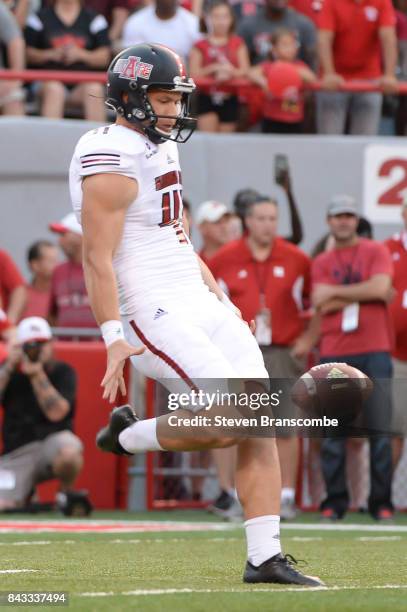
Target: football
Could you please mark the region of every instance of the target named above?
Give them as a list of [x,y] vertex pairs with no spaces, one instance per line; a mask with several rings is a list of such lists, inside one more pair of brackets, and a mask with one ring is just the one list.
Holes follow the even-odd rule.
[[326,416],[331,419],[338,419],[339,425],[349,425],[357,418],[365,401],[369,396],[373,388],[372,380],[359,370],[345,363],[327,363],[315,366],[299,378],[292,388],[291,395],[293,401],[307,416],[315,418]]

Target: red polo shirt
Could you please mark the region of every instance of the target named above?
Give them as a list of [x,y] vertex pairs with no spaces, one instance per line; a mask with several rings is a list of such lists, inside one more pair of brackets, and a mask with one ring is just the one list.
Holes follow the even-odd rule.
[[241,310],[244,320],[249,321],[254,319],[260,308],[260,293],[264,293],[267,307],[271,310],[273,344],[284,346],[291,345],[304,329],[304,320],[302,315],[304,299],[309,297],[310,281],[310,258],[297,247],[281,238],[275,239],[270,255],[263,263],[254,260],[245,237],[223,246],[209,262],[209,266],[216,279],[223,282],[227,287],[230,299]]
[[[382,351],[390,351],[392,337],[390,319],[387,305],[381,301],[360,303],[358,329],[345,334],[342,330],[342,310],[322,316],[320,352],[322,357],[348,355]],[[358,244],[349,248],[335,249],[323,253],[316,257],[312,265],[312,284],[321,284],[338,285],[353,284],[366,281],[376,274],[387,274],[393,277],[393,269],[389,252],[383,244],[370,240],[360,238]]]
[[395,13],[391,0],[324,0],[318,22],[320,29],[334,32],[333,53],[336,72],[348,80],[353,79],[376,79],[382,74],[381,59],[381,49],[379,37],[379,29],[383,27],[394,27],[396,22]]
[[70,327],[87,328],[98,327],[92,313],[87,293],[82,265],[68,261],[57,266],[53,272],[50,295],[50,314],[56,317],[55,325],[58,327]]
[[12,292],[17,288],[25,285],[25,282],[15,263],[6,251],[0,250],[0,307],[7,311],[9,304],[9,299]]
[[401,234],[397,234],[384,242],[390,251],[393,262],[394,270],[393,286],[396,290],[396,294],[390,305],[390,310],[391,318],[395,335],[395,343],[393,355],[400,360],[407,361],[407,230]]

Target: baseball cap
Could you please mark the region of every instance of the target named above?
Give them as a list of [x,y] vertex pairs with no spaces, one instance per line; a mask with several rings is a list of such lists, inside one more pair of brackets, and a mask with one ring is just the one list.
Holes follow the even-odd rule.
[[58,222],[51,223],[48,228],[53,232],[62,234],[68,231],[81,235],[82,235],[82,228],[78,221],[77,221],[75,213],[71,212],[66,215]]
[[210,200],[202,203],[198,208],[196,215],[196,220],[197,226],[204,222],[211,222],[213,223],[218,221],[225,215],[230,215],[231,213],[225,204],[214,200]]
[[327,212],[328,216],[335,216],[341,214],[352,214],[356,216],[360,216],[357,209],[355,200],[352,196],[346,195],[336,195],[329,201]]
[[29,317],[22,320],[17,327],[17,338],[19,342],[23,344],[27,342],[42,341],[50,340],[52,336],[51,328],[46,320],[40,317]]

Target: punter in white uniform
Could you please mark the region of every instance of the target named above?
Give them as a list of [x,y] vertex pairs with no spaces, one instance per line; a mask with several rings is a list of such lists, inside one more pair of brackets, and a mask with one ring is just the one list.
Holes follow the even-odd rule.
[[[70,184],[73,206],[84,231],[84,270],[91,305],[107,346],[107,370],[103,381],[104,395],[114,402],[118,389],[124,392],[123,365],[129,356],[135,367],[151,378],[177,382],[182,389],[200,390],[207,379],[216,379],[223,391],[229,378],[252,382],[268,378],[261,353],[252,334],[193,249],[182,223],[182,181],[176,142],[185,142],[193,131],[194,121],[188,115],[189,97],[196,86],[186,76],[180,58],[164,46],[143,44],[128,48],[116,57],[109,68],[107,103],[117,111],[117,123],[88,132],[77,144],[70,168]],[[113,409],[108,426],[99,433],[98,444],[104,450],[129,454],[151,450],[193,450],[238,444],[237,491],[245,513],[248,555],[244,576],[245,582],[279,582],[316,586],[320,581],[300,574],[280,551],[279,527],[280,473],[274,438],[239,437],[232,434],[209,435],[205,428],[182,426],[182,416],[190,416],[192,405],[176,412],[181,421],[176,437],[169,420],[173,414],[140,421],[129,406]]]

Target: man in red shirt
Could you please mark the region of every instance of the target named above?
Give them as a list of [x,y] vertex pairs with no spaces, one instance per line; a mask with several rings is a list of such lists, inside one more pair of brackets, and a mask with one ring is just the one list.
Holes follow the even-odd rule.
[[11,325],[15,325],[20,318],[26,302],[26,295],[25,282],[20,272],[9,254],[5,250],[0,250],[0,306],[5,312]]
[[[313,302],[320,314],[320,351],[322,363],[342,361],[359,369],[375,381],[374,391],[364,406],[362,426],[367,430],[370,444],[370,493],[368,503],[369,512],[378,520],[392,518],[391,490],[392,470],[391,446],[389,434],[391,423],[390,389],[392,372],[390,323],[387,305],[391,289],[393,269],[389,253],[385,246],[375,241],[357,236],[358,215],[354,199],[349,196],[334,196],[328,208],[328,223],[330,231],[335,240],[333,249],[325,252],[316,257],[312,264]],[[322,469],[328,494],[321,506],[323,517],[330,519],[342,518],[348,509],[349,499],[345,474],[346,438],[326,438],[322,444]]]
[[378,93],[363,93],[353,94],[338,91],[343,83],[349,81],[359,81],[373,82],[382,87],[384,93],[396,93],[398,85],[395,76],[397,60],[397,43],[395,29],[395,14],[391,0],[325,0],[318,20],[319,26],[319,55],[322,72],[323,88],[329,91],[319,93],[317,100],[317,110],[318,132],[326,134],[344,134],[347,115],[350,114],[350,134],[377,135],[381,112],[382,95]]
[[51,280],[53,272],[58,263],[58,251],[56,246],[47,240],[39,240],[30,246],[27,253],[27,260],[32,276],[31,283],[27,285],[27,303],[21,319],[36,316],[46,319],[48,315],[50,299]]
[[59,245],[67,257],[67,261],[57,266],[54,270],[51,283],[51,289],[49,318],[52,324],[57,327],[74,328],[92,328],[97,327],[89,303],[82,265],[82,229],[76,218],[74,213],[69,213],[58,223],[49,224],[50,230],[59,234]]
[[400,380],[394,381],[393,392],[393,425],[392,430],[396,432],[396,436],[393,440],[393,470],[395,471],[403,450],[404,438],[407,432],[406,388],[407,374],[407,200],[402,207],[402,215],[404,223],[404,230],[388,239],[385,243],[391,254],[394,268],[393,286],[396,294],[390,304],[390,312],[395,338],[392,354],[393,358],[394,378]]
[[[278,207],[275,201],[266,196],[259,195],[246,211],[245,222],[247,233],[244,237],[225,246],[210,260],[209,267],[236,307],[240,309],[244,320],[257,322],[255,334],[263,353],[266,367],[271,378],[295,379],[305,371],[305,363],[301,346],[304,329],[304,301],[309,296],[310,282],[310,260],[299,248],[277,236],[278,220]],[[281,517],[292,519],[295,515],[295,491],[298,463],[298,438],[286,431],[284,436],[277,439],[282,475],[282,500]]]

